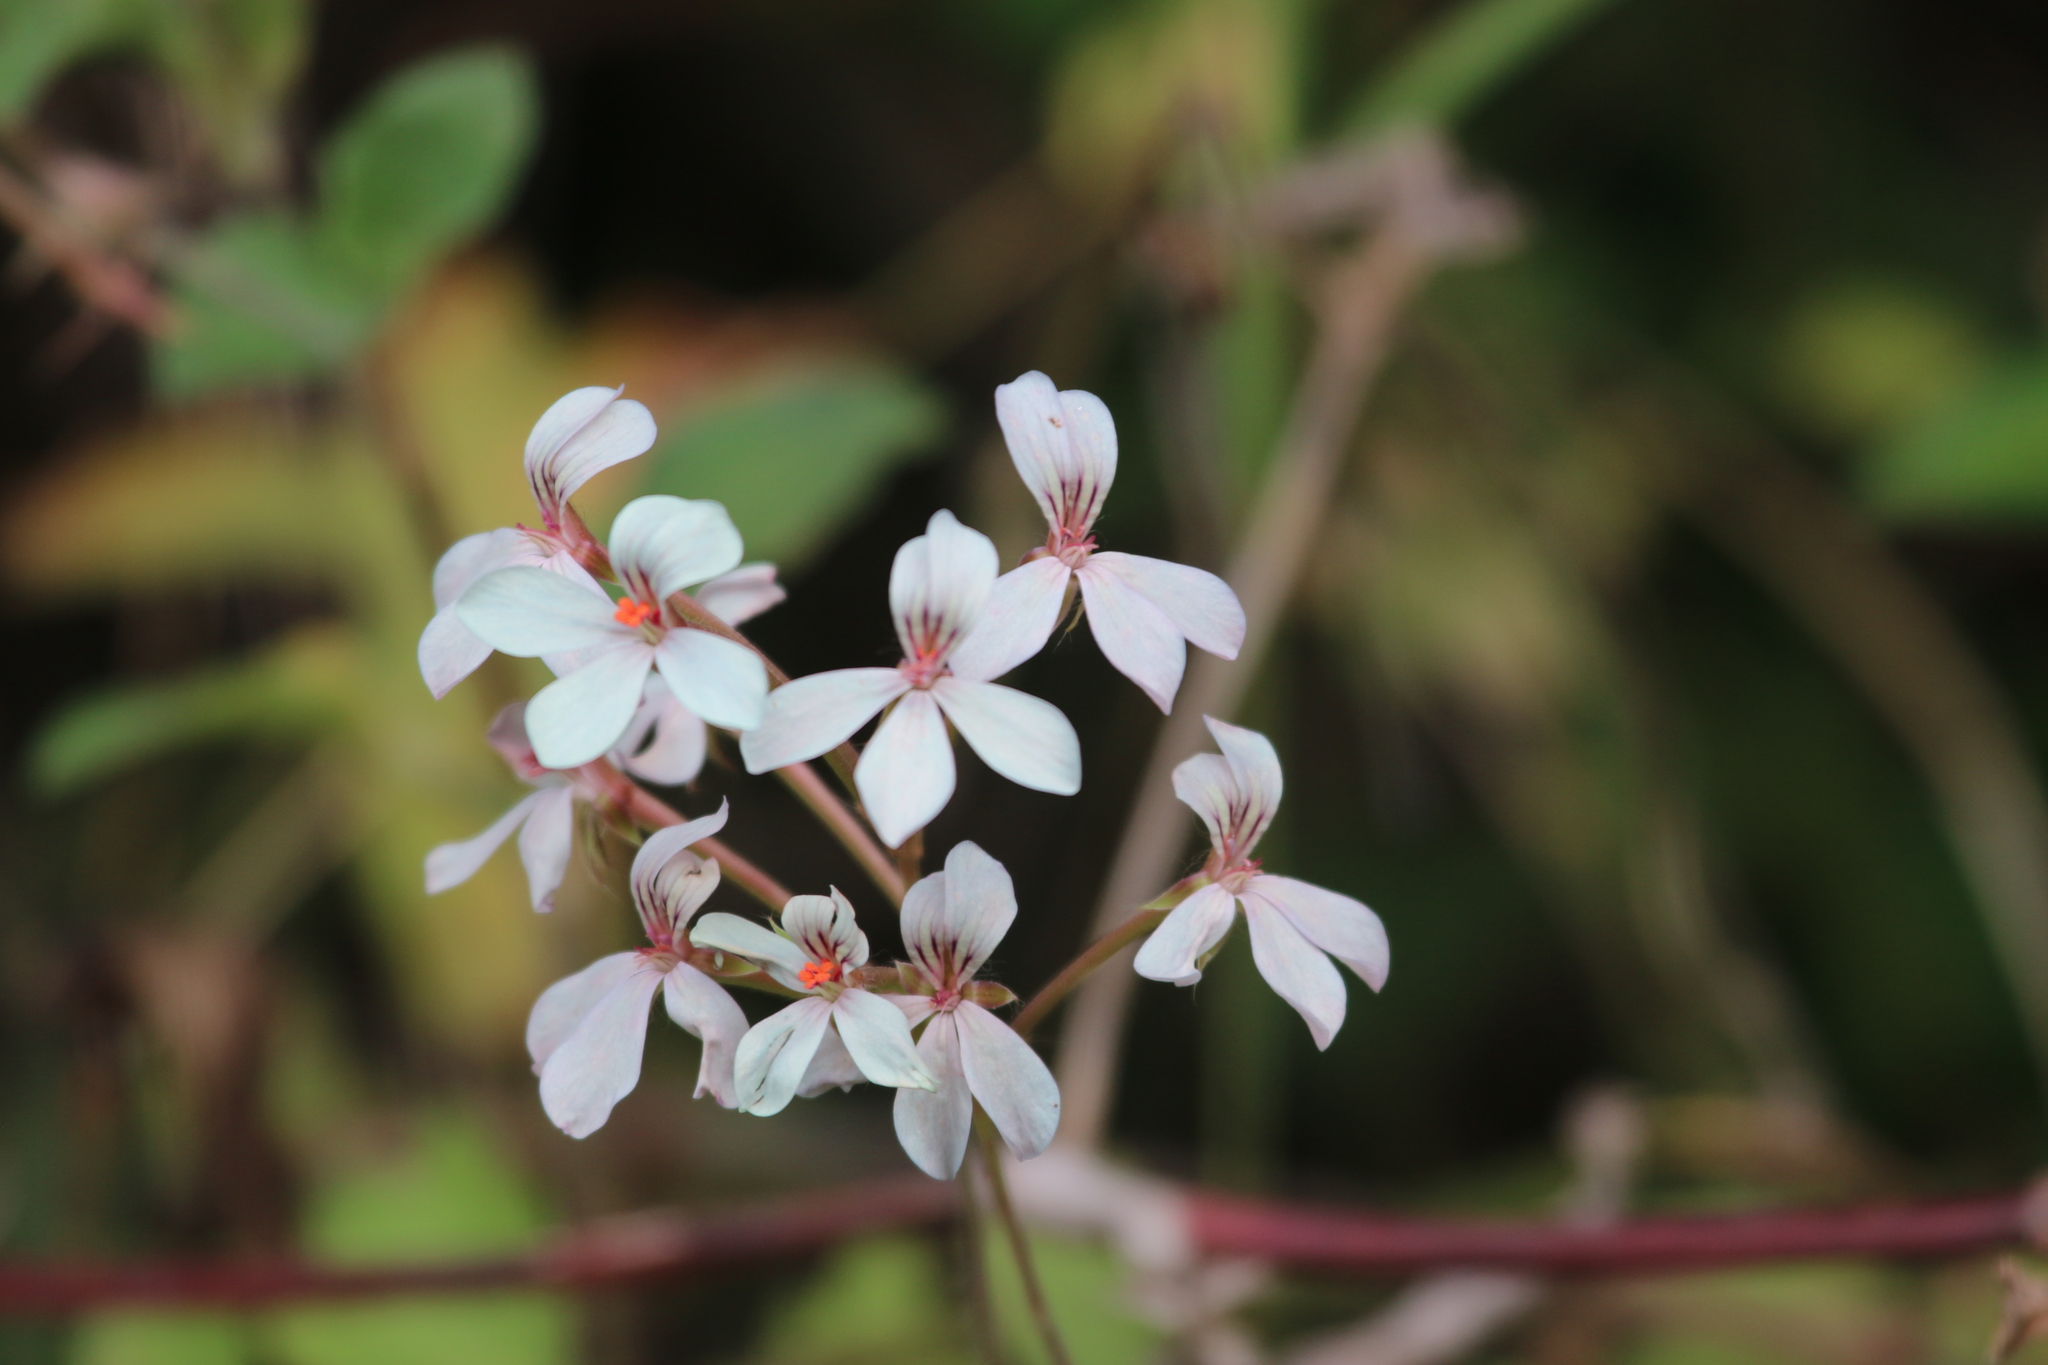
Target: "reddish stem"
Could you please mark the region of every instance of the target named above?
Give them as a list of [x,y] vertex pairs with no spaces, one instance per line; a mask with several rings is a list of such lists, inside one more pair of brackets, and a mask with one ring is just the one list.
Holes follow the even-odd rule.
[[[607,760],[598,759],[576,771],[596,788],[606,806],[633,823],[656,829],[684,823],[684,817],[623,774]],[[780,911],[792,895],[775,878],[717,838],[707,837],[696,841],[695,847],[719,862],[722,876],[735,881],[772,910]]]

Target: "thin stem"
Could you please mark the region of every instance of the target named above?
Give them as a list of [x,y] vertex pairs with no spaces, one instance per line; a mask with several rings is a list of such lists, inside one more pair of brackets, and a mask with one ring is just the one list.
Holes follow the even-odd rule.
[[960,1220],[958,1231],[962,1241],[969,1323],[977,1352],[985,1365],[1006,1365],[999,1341],[990,1287],[984,1241],[985,1227],[977,1197],[969,1180],[960,1183]]
[[[596,787],[611,810],[637,824],[656,830],[685,822],[683,816],[624,775],[607,760],[598,759],[577,770],[579,776]],[[722,876],[732,880],[771,909],[779,912],[792,896],[775,878],[714,836],[696,840],[696,847],[719,862]]]
[[895,851],[894,867],[899,877],[906,884],[916,881],[921,875],[924,847],[923,831],[912,833]]
[[807,762],[777,770],[777,775],[839,840],[893,905],[900,908],[905,894],[905,881],[894,861],[870,834],[858,817],[829,787]]
[[992,1124],[977,1102],[975,1106],[974,1123],[979,1152],[997,1214],[1004,1230],[1019,1273],[1027,1304],[1052,1365],[1072,1365],[1045,1297],[1025,1231],[1016,1215],[1002,1170],[1000,1144]]
[[1197,888],[1197,879],[1191,877],[1174,886],[1088,946],[1038,991],[1012,1021],[1012,1029],[1025,1038],[1061,1001],[1092,973],[1111,960],[1125,947],[1148,934],[1163,921],[1169,912]]

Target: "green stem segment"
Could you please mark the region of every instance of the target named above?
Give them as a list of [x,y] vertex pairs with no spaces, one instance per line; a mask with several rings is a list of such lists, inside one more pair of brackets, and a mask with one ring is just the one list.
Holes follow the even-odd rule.
[[1207,881],[1200,874],[1186,878],[1140,908],[1125,921],[1087,947],[1036,994],[1012,1021],[1013,1031],[1025,1038],[1075,988],[1129,945],[1146,936],[1164,920],[1168,913]]
[[974,1112],[974,1127],[980,1155],[997,1215],[1004,1229],[1019,1275],[1028,1307],[1052,1365],[1071,1365],[1071,1360],[1045,1297],[1025,1231],[1012,1206],[1003,1171],[1001,1145],[992,1123],[977,1102]]

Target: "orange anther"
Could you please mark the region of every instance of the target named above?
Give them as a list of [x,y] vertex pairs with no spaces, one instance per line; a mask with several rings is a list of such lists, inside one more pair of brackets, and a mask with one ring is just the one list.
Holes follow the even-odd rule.
[[799,981],[807,990],[825,983],[837,980],[841,974],[838,963],[829,961],[809,962],[799,972]]
[[615,612],[615,620],[629,627],[638,627],[658,616],[658,606],[645,604],[631,598],[623,598],[617,604]]

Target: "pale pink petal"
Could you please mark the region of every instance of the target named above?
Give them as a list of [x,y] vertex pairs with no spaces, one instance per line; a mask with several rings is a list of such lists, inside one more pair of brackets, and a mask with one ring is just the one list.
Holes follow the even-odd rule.
[[624,771],[658,786],[682,786],[694,780],[701,771],[708,753],[708,731],[702,719],[683,705],[663,678],[651,677],[633,724],[613,755]]
[[594,760],[611,748],[632,718],[654,653],[653,647],[637,639],[631,639],[588,657],[581,668],[544,688],[529,701],[526,712],[526,727],[538,761],[548,768],[569,769]]
[[768,563],[746,564],[703,583],[692,593],[699,604],[727,623],[736,626],[779,604],[787,598],[787,592],[776,580],[776,565]]
[[690,930],[689,939],[693,946],[736,956],[768,970],[780,981],[793,989],[800,989],[798,974],[810,959],[798,945],[757,922],[724,912],[716,912],[699,917]]
[[1196,568],[1153,558],[1108,551],[1091,555],[1088,565],[1116,578],[1151,602],[1189,642],[1217,656],[1233,660],[1242,646],[1246,627],[1242,608],[1233,590],[1218,576]]
[[1116,576],[1100,569],[1094,556],[1077,572],[1088,622],[1102,654],[1120,672],[1137,684],[1163,712],[1169,712],[1185,668],[1186,649],[1182,635],[1159,609]]
[[439,699],[476,669],[491,652],[491,647],[464,625],[452,608],[472,584],[486,574],[505,567],[538,563],[541,557],[531,538],[511,527],[464,537],[448,549],[437,564],[433,576],[433,598],[438,610],[422,633],[417,652],[422,675],[433,695]]
[[995,1125],[1014,1157],[1024,1161],[1039,1155],[1052,1140],[1059,1124],[1060,1096],[1053,1075],[1029,1044],[1004,1022],[971,1001],[961,1001],[955,1010],[961,1037],[961,1060],[968,1086]]
[[702,1041],[701,1060],[695,1098],[710,1094],[722,1107],[733,1108],[737,1103],[734,1075],[734,1060],[738,1044],[749,1028],[747,1020],[731,996],[708,976],[686,963],[678,963],[664,978],[664,1004],[671,1020]]
[[932,874],[911,887],[900,912],[901,933],[910,956],[935,984],[955,986],[973,977],[1013,924],[1017,910],[1013,882],[1003,866],[973,843],[962,841],[949,852],[943,873]]
[[552,911],[555,892],[565,876],[573,846],[575,793],[571,787],[564,786],[544,789],[529,799],[533,802],[529,816],[520,832],[518,849],[528,880],[532,908],[541,912]]
[[1062,712],[1049,702],[998,684],[943,677],[930,690],[961,735],[990,768],[1019,785],[1055,794],[1070,795],[1080,790],[1081,757],[1077,734]]
[[630,1093],[639,1079],[650,1004],[663,976],[656,964],[643,957],[634,970],[605,994],[540,1066],[540,1092],[543,1108],[557,1127],[573,1138],[583,1138],[603,1125],[616,1103]]
[[656,425],[645,407],[636,401],[618,398],[623,389],[594,386],[571,391],[548,409],[531,430],[524,453],[525,468],[535,499],[551,524],[559,521],[562,505],[594,474],[648,450],[656,438]]
[[436,700],[443,697],[478,668],[494,651],[461,621],[451,606],[438,611],[423,630],[417,648],[417,659],[423,679]]
[[634,599],[653,605],[688,587],[729,572],[739,564],[743,550],[741,536],[722,503],[656,493],[632,500],[615,517],[608,542],[609,557],[622,585]]
[[829,962],[850,968],[866,965],[869,953],[868,939],[858,927],[852,905],[835,887],[828,896],[800,895],[791,897],[780,914],[782,929],[802,951],[806,961]]
[[768,691],[768,677],[761,658],[745,645],[691,627],[667,630],[656,650],[656,662],[662,676],[680,701],[708,723],[742,731],[754,729],[762,723]]
[[880,997],[895,1005],[904,1013],[906,1021],[913,1029],[919,1024],[932,1015],[934,1009],[932,997],[920,995],[885,994]]
[[1077,539],[1086,534],[1099,512],[1116,473],[1117,447],[1113,419],[1099,399],[1083,390],[1058,391],[1048,377],[1034,370],[995,390],[997,417],[1014,464],[1051,525]]
[[910,686],[895,668],[858,668],[829,671],[794,680],[769,693],[760,726],[741,735],[741,755],[749,773],[758,774],[810,760],[835,748]]
[[993,543],[984,535],[959,523],[948,510],[933,514],[926,533],[901,545],[892,568],[889,594],[893,620],[906,658],[945,659],[976,625],[997,576],[998,560]]
[[467,840],[439,845],[429,852],[425,861],[425,890],[428,895],[438,894],[462,883],[472,877],[532,812],[544,793],[536,792],[516,803],[483,832]]
[[530,1015],[526,1032],[526,1042],[535,1072],[561,1046],[587,1014],[617,985],[639,969],[644,960],[639,952],[629,951],[604,956],[581,971],[552,984],[539,997]]
[[1390,970],[1390,949],[1386,929],[1377,914],[1355,899],[1291,878],[1273,875],[1258,875],[1247,884],[1245,899],[1263,898],[1277,908],[1309,942],[1348,966],[1375,992],[1383,988]]
[[1263,898],[1247,896],[1243,899],[1256,966],[1271,988],[1298,1011],[1307,1024],[1319,1049],[1327,1049],[1345,1019],[1346,995],[1342,979],[1328,957],[1300,934],[1286,916]]
[[971,1131],[973,1098],[961,1067],[959,1030],[951,1013],[934,1016],[917,1043],[917,1056],[937,1085],[932,1091],[908,1086],[897,1090],[893,1113],[896,1133],[904,1150],[918,1168],[934,1179],[951,1179],[960,1168]]
[[494,717],[486,735],[487,742],[498,751],[515,775],[529,782],[537,782],[548,777],[548,770],[540,765],[526,733],[524,715],[527,704],[523,701],[515,701],[504,706]]
[[616,621],[610,601],[595,596],[565,577],[537,567],[519,566],[494,571],[473,583],[454,608],[463,625],[498,650],[515,656],[530,657],[592,649],[639,636]]
[[868,743],[854,772],[863,807],[886,846],[896,848],[936,816],[953,794],[956,778],[953,754],[942,715],[930,692],[914,689],[903,696]]
[[848,1051],[836,1030],[827,1028],[799,1083],[797,1094],[803,1098],[812,1098],[833,1089],[850,1090],[854,1084],[864,1083],[866,1079]]
[[1227,935],[1236,913],[1234,896],[1213,883],[1197,890],[1172,911],[1142,944],[1132,966],[1140,976],[1185,987],[1201,980],[1200,961]]
[[1072,571],[1060,560],[1047,555],[1024,564],[997,579],[975,627],[949,658],[949,667],[956,676],[977,681],[993,680],[1039,653],[1057,625]]
[[[909,958],[935,985],[950,984],[957,955],[946,911],[946,875],[942,872],[927,875],[910,885],[898,910],[901,933]],[[890,997],[900,1004],[905,1000],[919,997]]]
[[1176,797],[1198,814],[1209,834],[1213,845],[1219,850],[1224,848],[1238,813],[1239,795],[1235,772],[1220,754],[1195,754],[1177,765],[1172,772],[1172,782]]
[[1233,859],[1247,857],[1271,822],[1283,794],[1284,785],[1279,761],[1268,739],[1256,732],[1205,716],[1208,726],[1224,754],[1193,756],[1176,767],[1173,776],[1175,794],[1201,816],[1217,849]]
[[1271,742],[1261,733],[1205,715],[1205,724],[1237,776],[1240,787],[1264,815],[1251,837],[1262,832],[1280,803],[1284,792],[1283,771]]
[[754,1025],[742,1038],[735,1054],[735,1078],[738,1106],[742,1111],[767,1117],[782,1111],[794,1096],[832,1020],[833,1004],[818,997],[802,999]]
[[680,853],[699,840],[717,833],[724,828],[729,817],[729,802],[722,798],[720,807],[710,814],[656,831],[647,838],[634,858],[629,875],[629,886],[636,901],[648,900],[656,894],[656,882],[661,871]]
[[869,1081],[880,1086],[934,1088],[937,1082],[919,1059],[907,1022],[899,1008],[879,996],[862,989],[847,989],[831,1005],[832,1021],[851,1057]]

